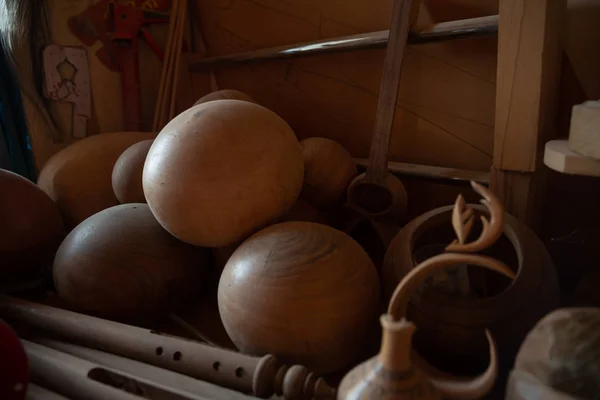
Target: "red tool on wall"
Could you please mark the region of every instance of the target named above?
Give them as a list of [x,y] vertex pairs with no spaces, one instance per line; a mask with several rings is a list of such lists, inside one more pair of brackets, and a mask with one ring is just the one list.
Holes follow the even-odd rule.
[[123,108],[126,131],[141,131],[142,123],[141,102],[139,70],[139,42],[140,36],[162,62],[163,52],[147,29],[150,24],[168,23],[168,14],[164,13],[171,8],[171,0],[103,0],[89,8],[84,12],[69,19],[68,23],[71,30],[86,46],[92,46],[96,41],[100,41],[103,45],[95,54],[105,66],[112,70],[121,72]]
[[151,48],[162,62],[165,56],[145,26],[156,23],[167,23],[169,19],[162,16],[152,18],[152,14],[132,6],[111,4],[109,8],[114,26],[114,31],[111,39],[117,46],[117,51],[120,67],[123,95],[123,110],[126,129],[134,131],[141,129],[142,121],[141,98],[141,89],[139,73],[139,55],[138,42],[140,35]]

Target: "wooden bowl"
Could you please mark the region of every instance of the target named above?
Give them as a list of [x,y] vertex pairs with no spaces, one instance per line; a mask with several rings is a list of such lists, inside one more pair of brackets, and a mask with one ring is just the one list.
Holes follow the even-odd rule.
[[229,260],[221,276],[218,291],[219,311],[225,327],[231,339],[243,353],[255,355],[274,354],[285,362],[303,365],[317,373],[328,373],[341,370],[354,362],[364,349],[366,336],[372,326],[376,325],[380,301],[380,292],[377,272],[365,251],[353,240],[342,232],[324,225],[307,222],[288,222],[274,225],[255,234],[238,247]]
[[176,237],[188,243],[208,247],[223,247],[244,239],[262,227],[277,220],[292,208],[300,193],[303,177],[303,164],[300,146],[294,133],[286,122],[270,110],[250,102],[235,100],[217,100],[198,105],[182,113],[165,126],[154,142],[148,154],[143,171],[143,188],[146,199],[153,213],[164,228]]
[[112,207],[95,214],[76,227],[61,244],[54,261],[54,280],[58,294],[72,309],[104,318],[131,323],[148,323],[164,317],[169,311],[175,311],[199,295],[210,263],[210,254],[208,250],[192,246],[179,241],[167,233],[155,219],[146,204],[125,204]]
[[[505,262],[516,271],[515,281],[498,281],[489,276],[490,294],[486,297],[474,299],[459,297],[445,294],[438,290],[422,290],[413,296],[409,305],[407,318],[415,322],[419,329],[415,342],[421,353],[443,369],[448,370],[456,366],[456,360],[460,359],[474,367],[487,365],[488,345],[483,331],[489,328],[498,344],[500,370],[505,372],[509,369],[523,339],[536,322],[559,304],[559,291],[556,273],[552,262],[543,244],[532,231],[511,215],[504,214],[504,235],[486,253]],[[415,219],[405,226],[393,240],[385,256],[382,272],[384,298],[389,299],[398,282],[405,276],[421,261],[434,253],[436,245],[450,243],[455,236],[451,226],[452,205],[435,209]],[[473,210],[489,217],[487,210],[479,205],[472,205]],[[454,365],[443,365],[446,358]],[[445,246],[438,246],[438,254]]]
[[202,97],[194,103],[194,106],[205,103],[210,101],[219,100],[238,100],[251,102],[256,104],[256,101],[246,94],[242,92],[235,90],[227,89],[219,90],[208,94]]
[[112,187],[112,172],[115,163],[122,153],[131,145],[140,141],[153,138],[156,134],[149,132],[114,132],[100,134],[82,139],[55,154],[43,167],[38,178],[38,184],[58,206],[67,228],[71,229],[90,216],[102,210],[119,204]]
[[304,175],[304,182],[301,196],[316,207],[326,210],[341,203],[348,185],[358,175],[357,166],[349,152],[338,143],[327,138],[315,137],[300,141],[305,166]]
[[125,150],[118,159],[113,167],[112,176],[112,186],[116,197],[120,203],[146,203],[143,191],[142,182],[142,175],[144,163],[149,150],[154,140],[148,139],[134,144]]
[[0,169],[0,283],[6,284],[20,279],[43,268],[47,263],[51,262],[55,252],[64,236],[64,226],[58,208],[54,203],[51,198],[32,182],[25,178],[9,171]]

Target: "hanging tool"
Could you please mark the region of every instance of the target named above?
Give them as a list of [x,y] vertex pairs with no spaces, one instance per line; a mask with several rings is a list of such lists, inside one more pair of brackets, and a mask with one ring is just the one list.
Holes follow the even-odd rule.
[[162,62],[162,51],[147,29],[148,25],[168,22],[168,12],[171,7],[172,0],[101,0],[81,13],[69,18],[68,25],[75,36],[84,44],[91,47],[100,41],[101,46],[95,53],[101,63],[111,70],[122,73],[123,91],[123,105],[126,130],[139,130],[141,125],[141,108],[139,70],[138,42],[140,35]]
[[142,9],[130,5],[110,4],[109,6],[109,16],[113,23],[113,30],[111,34],[111,39],[116,45],[116,49],[121,75],[123,98],[123,110],[126,130],[139,131],[142,125],[141,94],[141,87],[139,73],[139,37],[141,37],[162,62],[164,54],[146,27],[148,24],[168,23],[168,18],[163,14],[143,11]]

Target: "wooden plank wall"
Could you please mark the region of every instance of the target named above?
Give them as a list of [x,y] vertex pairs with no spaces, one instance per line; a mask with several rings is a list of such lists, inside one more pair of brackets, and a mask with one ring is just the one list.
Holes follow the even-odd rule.
[[[391,160],[481,170],[488,170],[492,163],[496,80],[496,39],[486,38],[410,47],[402,80],[391,150]],[[300,137],[325,136],[341,141],[356,157],[366,157],[370,144],[383,58],[383,50],[347,53],[221,69],[216,74],[220,87],[243,90],[287,119]],[[310,40],[384,29],[388,26],[391,0],[372,1],[362,0],[189,0],[196,4],[193,10],[205,36],[208,54],[215,55]],[[575,73],[590,98],[600,98],[599,57],[592,56],[600,43],[596,27],[600,20],[600,9],[597,0],[569,0],[567,51]],[[97,47],[88,48],[92,80],[93,115],[89,128],[90,134],[123,130],[119,74],[105,68],[94,55]],[[41,168],[49,157],[73,141],[70,137],[72,105],[53,103],[52,108],[64,131],[62,141],[56,141],[31,102],[24,99],[37,168]],[[419,24],[494,14],[498,12],[497,0],[423,0],[428,12],[421,14]],[[88,7],[92,0],[49,0],[53,43],[64,45],[81,45],[68,29],[66,19]],[[148,129],[151,123],[161,66],[148,48],[141,44],[141,72],[144,119]],[[184,109],[191,100],[205,94],[209,88],[207,76],[194,73],[188,80],[196,85],[178,108]],[[162,45],[165,40],[165,27],[153,27],[152,32]]]
[[[469,169],[487,170],[492,163],[496,67],[496,38],[485,38],[416,46],[412,46],[406,54],[390,153],[392,160]],[[220,88],[235,88],[246,92],[287,120],[300,138],[315,136],[329,137],[340,142],[357,157],[366,157],[369,151],[381,75],[383,50],[372,50],[224,68],[216,72]],[[196,16],[201,22],[210,56],[384,29],[388,28],[392,1],[336,0],[307,1],[293,0],[204,0],[197,3]],[[498,11],[496,1],[425,1],[428,12],[422,12],[419,19],[420,26],[433,22],[494,14]]]

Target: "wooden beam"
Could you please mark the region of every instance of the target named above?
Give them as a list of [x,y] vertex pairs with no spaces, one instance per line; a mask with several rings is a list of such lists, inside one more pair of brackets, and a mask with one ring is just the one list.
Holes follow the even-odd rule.
[[[195,72],[202,71],[210,67],[241,64],[256,62],[339,52],[365,50],[386,47],[388,40],[389,30],[378,31],[347,36],[268,48],[207,58],[192,56],[190,63],[190,71]],[[454,40],[466,38],[492,36],[498,33],[498,15],[439,23],[418,32],[411,32],[408,39],[408,44],[422,44],[450,40]]]
[[504,203],[508,212],[530,224],[533,216],[532,207],[540,202],[533,197],[543,195],[544,190],[536,181],[538,174],[533,173],[541,167],[543,144],[553,136],[556,124],[556,114],[562,54],[563,19],[566,12],[566,0],[499,0],[499,15],[498,56],[494,153],[491,187]]
[[564,14],[566,10],[566,0],[500,0],[499,9],[498,59],[497,74],[496,117],[494,147],[494,167],[498,169],[517,171],[535,171],[538,152],[548,134],[554,130],[562,53],[561,38]]
[[[428,179],[455,181],[464,181],[462,182],[474,181],[485,185],[489,185],[490,175],[488,172],[441,167],[406,163],[396,162],[392,161],[388,163],[388,170],[393,173],[405,176],[410,176]],[[367,167],[368,163],[368,159],[362,158],[355,158],[354,160],[360,167]]]

